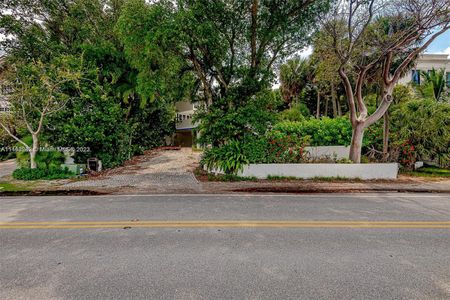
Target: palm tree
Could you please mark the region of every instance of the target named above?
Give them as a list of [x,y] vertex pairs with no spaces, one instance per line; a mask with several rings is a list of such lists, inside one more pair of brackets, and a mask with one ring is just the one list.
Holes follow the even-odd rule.
[[421,75],[423,76],[424,80],[424,84],[418,87],[419,93],[424,97],[430,97],[435,99],[433,100],[439,101],[443,95],[445,89],[446,83],[445,73],[446,74],[444,69],[436,70],[434,68],[429,72],[421,71]]
[[296,99],[298,102],[301,93],[303,89],[307,84],[307,78],[310,71],[309,60],[301,58],[297,58],[295,59],[291,59],[281,66],[280,70],[281,92],[284,100],[290,108]]

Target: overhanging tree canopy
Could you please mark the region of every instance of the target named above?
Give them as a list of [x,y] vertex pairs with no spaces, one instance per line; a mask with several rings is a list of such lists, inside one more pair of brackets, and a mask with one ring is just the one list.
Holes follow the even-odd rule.
[[285,58],[302,49],[306,44],[315,28],[319,18],[329,7],[330,0],[219,0],[215,1],[201,0],[161,0],[147,3],[143,0],[132,0],[126,5],[118,25],[118,31],[125,46],[125,51],[133,63],[143,73],[153,69],[164,70],[164,74],[173,74],[174,69],[180,74],[189,73],[193,75],[198,89],[196,95],[199,99],[204,100],[208,107],[213,105],[225,110],[233,106],[242,106],[260,91],[270,86],[274,76],[274,66]]

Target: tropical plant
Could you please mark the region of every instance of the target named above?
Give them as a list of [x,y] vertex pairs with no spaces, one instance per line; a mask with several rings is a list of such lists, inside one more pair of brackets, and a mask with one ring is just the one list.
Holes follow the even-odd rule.
[[300,105],[300,96],[302,91],[306,86],[311,73],[308,59],[301,58],[289,59],[285,64],[281,65],[280,70],[280,81],[281,85],[280,88],[284,99],[287,104],[291,109],[293,104]]
[[420,73],[424,80],[420,85],[416,85],[416,88],[420,95],[425,98],[431,98],[437,101],[441,100],[445,93],[446,87],[446,73],[445,69],[437,70],[433,68],[432,70],[428,71],[421,71]]
[[212,148],[205,151],[201,161],[202,165],[206,166],[210,170],[215,170],[224,172],[226,174],[236,174],[243,169],[245,165],[249,164],[249,160],[244,156],[242,148],[240,142],[236,141],[230,141],[230,142],[217,148]]
[[401,144],[406,141],[409,145],[413,146],[418,159],[423,160],[437,160],[443,165],[448,165],[450,161],[450,103],[439,102],[429,99],[419,99],[404,103],[398,109],[393,112],[392,121],[395,134],[394,139]]
[[203,108],[199,109],[193,121],[201,120],[198,127],[200,135],[199,143],[205,146],[209,145],[218,146],[226,143],[232,140],[245,140],[252,137],[264,136],[267,130],[277,122],[276,109],[277,103],[273,103],[273,99],[271,91],[264,91],[253,97],[244,105],[229,107],[227,110],[220,107],[212,106],[207,109]]

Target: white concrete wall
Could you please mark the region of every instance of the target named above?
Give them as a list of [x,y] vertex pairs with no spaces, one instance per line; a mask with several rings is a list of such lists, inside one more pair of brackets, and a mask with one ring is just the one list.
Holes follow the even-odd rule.
[[308,179],[318,177],[332,177],[349,178],[372,179],[396,179],[398,174],[398,163],[375,163],[373,164],[251,164],[245,167],[239,175],[246,177],[254,177],[264,179],[270,176],[294,177]]
[[[362,164],[338,164],[334,163],[330,164],[251,164],[245,167],[238,175],[244,177],[255,177],[259,179],[265,179],[269,176],[294,177],[304,179],[308,179],[320,177],[334,177],[354,179],[356,178],[369,180],[372,179],[396,179],[398,175],[398,171],[399,167],[397,163],[384,163]],[[211,170],[210,173],[221,174],[222,172],[215,170]]]
[[320,146],[316,147],[305,147],[305,149],[308,153],[308,157],[313,158],[321,158],[328,157],[332,159],[336,158],[337,159],[349,158],[350,148],[349,146]]

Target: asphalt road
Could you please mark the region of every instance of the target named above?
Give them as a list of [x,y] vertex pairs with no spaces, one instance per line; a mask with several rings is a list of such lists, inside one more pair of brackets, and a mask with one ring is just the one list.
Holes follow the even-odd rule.
[[450,195],[398,194],[354,194],[350,195],[233,195],[223,196],[202,195],[67,197],[42,197],[0,198],[0,299],[450,299]]

